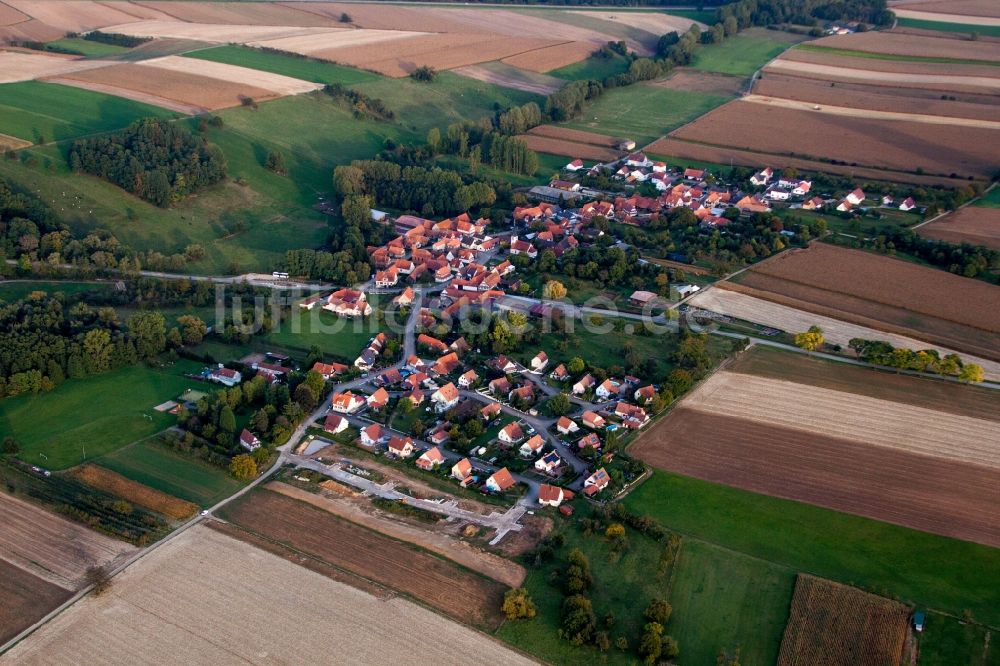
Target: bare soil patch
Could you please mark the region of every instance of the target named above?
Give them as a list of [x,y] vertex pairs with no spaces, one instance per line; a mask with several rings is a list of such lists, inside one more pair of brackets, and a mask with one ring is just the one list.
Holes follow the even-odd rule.
[[828,83],[817,80],[773,73],[769,73],[755,84],[753,93],[762,95],[823,105],[837,105],[859,109],[905,113],[917,113],[948,117],[993,120],[1000,116],[1000,97],[990,97],[975,95],[968,96],[968,101],[940,100],[940,93],[915,89],[895,89],[862,84],[839,84],[833,89]]
[[6,658],[17,664],[88,663],[179,663],[204,666],[242,662],[261,666],[274,663],[277,655],[285,663],[313,663],[319,655],[334,655],[348,663],[414,663],[462,666],[475,662],[527,665],[533,662],[486,636],[401,598],[382,600],[204,526],[196,526],[168,542],[117,577],[108,594],[83,599],[9,652]]
[[824,37],[811,43],[817,46],[826,46],[836,48],[904,56],[947,58],[971,60],[996,61],[1000,60],[1000,44],[986,41],[972,41],[962,37],[950,38],[942,36],[917,38],[910,35],[887,32],[866,32]]
[[[572,41],[589,43],[595,45],[591,50],[605,44],[609,38],[605,32],[545,18],[543,12],[519,12],[506,9],[456,8],[452,7],[438,10],[442,16],[454,21],[466,24],[466,31],[479,32],[487,31],[499,34],[521,38],[533,38],[551,40],[560,43]],[[629,47],[637,50],[646,51],[643,46],[633,42]]]
[[7,561],[68,590],[74,590],[80,587],[87,569],[92,566],[119,563],[136,550],[133,546],[95,532],[31,504],[6,494],[0,493],[0,558]]
[[313,27],[337,26],[334,20],[319,15],[276,3],[268,2],[215,2],[155,1],[136,0],[134,4],[165,14],[182,21],[196,23],[208,23]]
[[[765,73],[778,72],[789,73],[808,78],[813,78],[832,83],[854,83],[863,82],[896,88],[914,88],[947,92],[951,91],[995,95],[1000,89],[1000,79],[996,78],[996,72],[988,72],[986,76],[966,76],[957,71],[951,77],[942,70],[938,73],[897,73],[869,67],[859,68],[844,67],[792,60],[783,60],[779,59],[769,64]],[[953,65],[954,69],[959,70],[963,65]]]
[[[430,7],[393,5],[390,11],[378,3],[364,4],[308,1],[306,2],[283,2],[282,5],[328,18],[338,22],[343,13],[347,13],[352,19],[352,26],[368,29],[455,33],[470,32],[468,23],[449,20],[447,7]],[[481,31],[483,26],[479,26],[475,31]]]
[[107,27],[107,31],[141,37],[183,39],[214,43],[247,43],[252,44],[265,40],[273,40],[286,38],[330,35],[330,39],[335,39],[337,35],[356,32],[351,30],[328,27],[317,28],[274,25],[213,24],[188,23],[175,20],[145,20],[136,22]]
[[904,74],[946,75],[950,73],[959,76],[1000,78],[996,66],[987,64],[965,64],[888,60],[845,55],[835,52],[814,51],[801,49],[789,49],[776,61],[780,63],[799,62],[832,66],[848,69]]
[[1000,130],[941,125],[930,132],[924,123],[847,117],[755,104],[740,99],[720,107],[672,133],[671,137],[693,142],[796,157],[836,160],[850,164],[903,171],[920,167],[937,175],[970,175],[982,178],[989,178],[995,169],[996,156],[994,147],[1000,140]]
[[586,59],[596,49],[592,42],[572,41],[526,52],[501,59],[506,64],[530,71],[542,73],[552,71]]
[[909,609],[899,602],[844,585],[805,574],[798,574],[788,624],[785,631],[778,659],[778,666],[836,666],[849,663],[855,666],[878,666],[901,663],[909,629]]
[[745,78],[726,74],[683,68],[678,68],[667,78],[654,81],[651,85],[664,88],[694,92],[734,96],[741,92]]
[[98,61],[89,61],[63,57],[52,57],[37,52],[31,53],[20,51],[0,51],[0,83],[7,83],[31,80],[44,77],[57,76],[83,70],[103,67],[106,63]]
[[173,520],[181,520],[189,518],[198,511],[198,507],[191,503],[172,496],[134,481],[109,470],[91,464],[87,464],[73,469],[71,475],[90,486],[161,514]]
[[3,602],[0,606],[0,646],[39,620],[70,597],[71,592],[42,579],[5,561],[0,560],[0,598]]
[[0,26],[7,26],[23,22],[30,20],[31,17],[4,3],[0,2]]
[[266,487],[270,490],[304,502],[352,522],[402,541],[408,542],[447,558],[510,587],[518,587],[522,585],[526,576],[524,568],[513,562],[478,548],[467,542],[453,537],[439,529],[413,525],[397,519],[392,515],[374,509],[368,499],[352,500],[343,498],[334,493],[320,495],[280,482],[270,482]]
[[7,43],[18,41],[29,41],[46,42],[55,40],[64,36],[66,31],[49,25],[35,19],[7,26],[0,27],[0,42]]
[[893,8],[903,10],[918,10],[924,12],[954,14],[963,16],[967,18],[972,16],[987,17],[1000,17],[1000,9],[994,0],[932,0],[900,4]]
[[622,154],[618,151],[586,143],[581,143],[531,134],[525,134],[518,137],[526,142],[529,148],[536,151],[576,158],[606,162],[617,159]]
[[127,7],[127,3],[103,3],[90,0],[3,0],[6,4],[49,26],[65,32],[82,32],[117,24],[135,21],[137,17],[117,7]]
[[228,84],[239,84],[264,89],[281,96],[299,94],[319,89],[322,85],[282,75],[233,65],[176,56],[168,56],[142,61],[136,64],[146,67],[153,67],[163,70],[218,79]]
[[[754,492],[799,501],[920,530],[997,547],[1000,543],[1000,470],[866,444],[844,438],[735,417],[714,414],[681,406],[637,440],[629,450],[651,465],[677,473]],[[775,410],[786,408],[773,402]]]
[[620,140],[604,135],[580,130],[562,127],[554,125],[540,125],[529,130],[529,134],[580,143],[593,145],[608,148],[614,148]]
[[815,160],[756,152],[729,147],[709,145],[681,140],[669,137],[664,137],[647,146],[646,152],[658,155],[721,164],[731,163],[758,168],[763,164],[768,164],[777,169],[792,167],[804,171],[832,173],[873,180],[918,184],[955,186],[957,184],[966,184],[959,180],[945,177],[921,175],[896,171],[844,165],[835,165]]
[[967,243],[989,247],[1000,251],[1000,209],[996,208],[968,206],[919,228],[918,232],[921,236],[957,244]]
[[102,68],[68,74],[60,77],[60,82],[67,81],[79,82],[84,87],[94,84],[98,86],[107,86],[171,100],[184,105],[210,110],[239,106],[244,98],[261,101],[281,96],[269,90],[247,84],[226,82],[210,77],[135,64],[121,64]]
[[0,134],[0,150],[18,150],[33,145],[32,142],[12,136],[4,134]]
[[[426,33],[419,32],[357,29],[359,30],[319,31],[301,32],[284,36],[264,37],[246,42],[252,46],[262,46],[322,58],[324,53],[338,48],[358,48],[380,43],[391,42],[421,36]],[[368,49],[374,59],[380,50]]]
[[541,516],[525,514],[520,521],[523,527],[520,531],[510,532],[495,548],[506,557],[518,557],[530,551],[537,545],[539,541],[550,533],[554,526],[552,519]]
[[503,621],[499,610],[505,586],[460,568],[456,565],[378,533],[338,518],[328,512],[267,490],[249,494],[224,508],[226,518],[265,537],[285,544],[363,577],[391,587],[459,620],[495,629]]
[[208,109],[199,105],[187,104],[142,91],[123,88],[116,85],[58,77],[47,79],[48,82],[77,87],[93,91],[100,92],[157,106],[172,110],[185,115],[195,115],[206,112]]

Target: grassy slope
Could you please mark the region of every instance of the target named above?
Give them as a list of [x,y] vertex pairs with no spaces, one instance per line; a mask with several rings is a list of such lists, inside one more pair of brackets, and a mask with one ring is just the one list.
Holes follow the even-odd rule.
[[41,135],[46,141],[72,139],[83,135],[122,128],[138,118],[149,117],[171,118],[178,115],[161,108],[96,92],[55,84],[31,81],[0,85],[0,132],[36,142]]
[[640,146],[650,142],[687,123],[729,100],[726,96],[668,89],[648,83],[641,83],[629,86],[610,90],[585,108],[581,118],[565,123],[567,127],[590,131],[610,136],[631,138]]
[[909,602],[955,614],[969,608],[977,620],[995,625],[1000,623],[1000,550],[919,532],[791,501],[777,499],[659,471],[624,501],[632,510],[652,516],[673,530],[788,567],[854,585]]
[[[911,28],[968,34],[973,33],[977,33],[984,36],[996,37],[1000,37],[1000,26],[987,26],[939,21],[934,21],[906,18],[900,18],[898,21],[898,26]],[[971,16],[969,18],[973,20],[976,18]]]
[[155,370],[139,365],[79,380],[70,380],[48,394],[18,396],[0,401],[0,432],[11,434],[22,443],[21,459],[53,469],[63,469],[107,453],[173,425],[175,417],[166,413],[156,412],[152,407],[178,396],[187,388],[206,389],[206,384],[183,378],[182,373],[200,370],[201,365],[190,361],[181,361],[168,369]]
[[84,56],[97,58],[116,55],[126,52],[128,48],[120,46],[93,41],[80,38],[71,38],[67,37],[62,39],[47,43],[46,47],[54,47],[77,53]]
[[549,75],[566,80],[595,80],[602,81],[607,78],[625,72],[628,68],[628,62],[622,57],[617,55],[610,58],[590,57],[582,61],[548,72]]
[[228,45],[195,51],[185,54],[188,57],[229,64],[275,73],[317,83],[350,85],[377,80],[382,77],[376,74],[353,68],[330,63],[287,55],[270,53],[255,48],[232,45]]
[[222,499],[236,492],[242,485],[223,470],[193,457],[174,451],[154,438],[136,443],[97,459],[96,463],[143,484],[204,507],[213,505]]
[[692,67],[701,70],[741,76],[749,76],[762,66],[791,46],[789,39],[770,36],[762,31],[749,34],[743,33],[730,38],[721,43],[697,48],[692,63]]

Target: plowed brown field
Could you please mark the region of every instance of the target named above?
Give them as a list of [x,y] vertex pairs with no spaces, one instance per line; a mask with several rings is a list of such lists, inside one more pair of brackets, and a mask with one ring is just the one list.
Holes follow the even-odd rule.
[[133,4],[151,9],[182,21],[197,23],[205,23],[317,27],[339,25],[332,19],[272,2],[212,2],[162,1],[136,0]]
[[868,32],[824,37],[810,43],[816,46],[820,46],[893,55],[960,59],[967,60],[1000,61],[1000,43],[981,41],[971,41],[964,38],[928,37],[916,38],[911,35],[882,32]]
[[224,508],[226,519],[261,535],[356,574],[393,588],[461,621],[494,628],[502,622],[499,610],[505,586],[462,569],[452,563],[365,528],[340,519],[327,512],[304,503],[269,491],[261,491],[247,495]]
[[529,71],[542,73],[549,72],[586,59],[595,49],[594,45],[589,42],[574,41],[529,51],[501,59],[503,63]]
[[97,61],[80,60],[69,57],[53,57],[36,52],[32,53],[17,51],[0,51],[0,83],[6,83],[30,80],[43,77],[56,76],[82,70],[101,67],[104,63]]
[[66,32],[83,32],[116,24],[125,23],[137,20],[135,16],[117,7],[128,7],[127,3],[104,3],[91,0],[3,0],[6,4],[53,28]]
[[33,145],[31,141],[24,140],[17,137],[4,134],[0,134],[0,150],[16,150]]
[[672,133],[671,137],[687,141],[781,155],[841,161],[850,164],[909,172],[919,167],[937,175],[970,175],[985,179],[991,176],[996,167],[996,146],[1000,140],[1000,130],[941,125],[930,132],[924,123],[837,116],[763,105],[737,100],[720,107]]
[[993,72],[986,76],[949,75],[945,73],[901,73],[889,72],[868,68],[854,68],[780,59],[769,64],[765,70],[766,74],[777,72],[834,83],[864,83],[895,88],[957,92],[968,94],[995,95],[1000,89],[1000,81]]
[[88,485],[156,512],[175,520],[190,518],[199,508],[195,505],[139,483],[106,469],[95,465],[87,464],[72,470],[72,475]]
[[579,143],[589,144],[607,148],[614,148],[619,141],[615,138],[595,133],[552,125],[540,125],[529,130],[529,134]]
[[925,12],[956,14],[970,16],[1000,17],[1000,8],[994,0],[933,0],[929,1],[919,1],[897,5],[897,8],[907,10],[917,10]]
[[30,20],[30,16],[23,13],[4,3],[0,2],[0,26],[7,26],[23,22]]
[[50,611],[69,598],[71,593],[5,561],[0,560],[0,607],[0,646],[43,617]]
[[797,578],[788,624],[785,631],[778,659],[778,666],[883,666],[901,663],[908,630],[909,609],[901,603],[851,587],[801,573]]
[[962,64],[880,59],[858,56],[844,55],[835,51],[819,51],[799,49],[791,49],[784,52],[776,62],[787,62],[791,61],[827,65],[845,68],[889,73],[970,76],[1000,78],[1000,73],[995,65],[985,64]]
[[605,148],[598,146],[530,134],[525,134],[517,137],[524,140],[530,149],[535,151],[576,158],[606,162],[614,160],[621,156],[621,153],[610,148]]
[[922,236],[957,244],[967,243],[989,247],[1000,251],[1000,209],[996,208],[968,206],[952,213],[945,217],[920,227],[918,233]]

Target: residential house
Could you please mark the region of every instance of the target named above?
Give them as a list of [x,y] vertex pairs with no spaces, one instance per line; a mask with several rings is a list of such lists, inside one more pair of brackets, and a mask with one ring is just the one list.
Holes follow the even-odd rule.
[[409,458],[414,453],[414,446],[412,438],[408,437],[394,436],[390,438],[388,445],[388,453],[398,458],[403,459]]
[[247,450],[252,452],[261,447],[261,441],[252,433],[248,429],[244,428],[241,433],[239,439],[240,444]]
[[841,201],[835,209],[839,212],[850,212],[854,206],[850,202],[846,200]]
[[912,197],[907,197],[898,207],[899,210],[906,212],[912,210],[916,207],[916,203]]
[[591,497],[599,493],[607,487],[611,480],[609,476],[604,468],[599,468],[584,481],[584,493]]
[[414,291],[411,287],[407,286],[400,294],[393,298],[392,302],[402,307],[410,306],[413,302],[415,297]]
[[500,377],[489,382],[488,386],[491,394],[497,397],[510,395],[511,390],[511,385],[509,381],[506,377]]
[[470,369],[458,378],[458,385],[462,388],[467,389],[473,386],[478,379],[478,376],[474,369]]
[[445,458],[439,447],[435,446],[425,451],[416,461],[417,467],[426,471],[431,471],[435,469],[445,461]]
[[458,356],[455,352],[449,352],[438,359],[431,367],[432,372],[439,376],[448,375],[455,371],[461,366],[461,362]]
[[278,382],[287,373],[287,369],[282,366],[269,363],[256,363],[253,367],[257,372],[257,374],[261,376],[270,383]]
[[384,408],[388,404],[390,397],[387,391],[383,388],[379,388],[367,398],[367,404],[370,409],[377,410]]
[[517,371],[517,364],[510,360],[505,356],[501,355],[490,362],[490,365],[496,370],[505,374],[511,373]]
[[560,364],[549,374],[550,378],[556,381],[564,381],[569,378],[569,374],[564,364]]
[[564,167],[564,170],[572,172],[576,172],[584,168],[584,163],[582,159],[575,159]]
[[705,170],[688,168],[683,172],[683,179],[694,182],[700,182],[704,179],[705,175]]
[[634,400],[640,404],[644,404],[653,399],[656,395],[656,388],[652,385],[647,385],[636,390],[634,394]]
[[638,428],[643,426],[649,419],[647,412],[641,407],[624,402],[618,402],[615,409],[615,414],[621,418],[624,425],[629,428]]
[[398,272],[395,267],[391,267],[384,271],[376,271],[374,278],[376,288],[388,288],[396,285],[398,281]]
[[402,398],[409,400],[412,407],[416,407],[422,404],[425,398],[424,393],[422,390],[415,388],[407,394]]
[[317,362],[312,366],[311,370],[316,372],[322,376],[324,380],[328,381],[333,377],[342,373],[348,370],[348,366],[337,363],[328,363]]
[[222,384],[228,387],[232,387],[238,384],[242,381],[242,377],[241,373],[235,370],[226,368],[220,364],[210,372],[209,379]]
[[503,427],[498,434],[498,440],[507,444],[516,444],[520,442],[524,439],[524,434],[520,424],[514,422]]
[[582,450],[588,447],[592,447],[596,450],[601,448],[602,443],[599,436],[595,433],[589,433],[577,441],[578,449]]
[[451,475],[456,479],[463,482],[472,474],[472,464],[468,458],[464,458],[452,466]]
[[608,399],[619,395],[622,386],[621,383],[616,380],[608,378],[600,384],[595,391],[595,396],[600,399]]
[[596,384],[596,380],[592,375],[588,373],[575,383],[572,388],[572,393],[575,395],[582,395],[592,388]]
[[537,258],[537,249],[529,242],[520,240],[515,236],[511,238],[510,253],[512,255],[524,255],[532,259]]
[[562,465],[562,460],[556,451],[552,451],[547,453],[534,462],[534,468],[538,471],[551,476],[557,476]]
[[845,200],[853,206],[861,204],[865,200],[866,196],[863,190],[859,188],[857,188],[846,196]]
[[598,430],[604,428],[606,424],[606,420],[601,416],[595,412],[587,410],[583,413],[581,420],[584,426],[591,429]]
[[451,425],[449,422],[445,422],[434,428],[428,437],[429,441],[434,445],[441,446],[450,440],[450,431]]
[[628,155],[625,162],[628,167],[649,167],[653,164],[643,152],[637,152]]
[[[548,484],[541,484],[539,488],[539,496],[538,500],[540,505],[551,507],[557,507],[565,500],[569,499],[572,495],[571,491],[565,491],[560,487]],[[570,497],[566,497],[568,493]]]
[[490,475],[487,479],[485,485],[490,492],[499,493],[505,492],[516,485],[516,482],[507,468],[504,467]]
[[361,291],[345,288],[333,292],[328,298],[326,304],[322,307],[340,316],[355,317],[371,315],[372,307],[368,304],[366,295]]
[[538,433],[530,438],[519,447],[519,452],[522,457],[530,458],[541,452],[545,445],[545,440],[543,436]]
[[530,363],[532,370],[539,372],[543,371],[547,364],[549,359],[544,351],[539,351],[532,359]]
[[416,342],[418,346],[423,347],[440,354],[446,353],[448,350],[448,345],[442,341],[431,336],[422,333],[418,335]]
[[328,414],[324,422],[324,431],[334,434],[338,434],[346,429],[350,426],[346,418],[336,414]]
[[822,208],[825,203],[823,199],[819,197],[814,197],[805,201],[802,205],[802,210],[817,210]]
[[372,447],[381,443],[385,438],[385,430],[380,424],[372,424],[361,430],[361,443],[366,446]]
[[353,414],[363,407],[366,403],[365,397],[358,395],[354,395],[349,391],[336,394],[331,398],[331,407],[333,411],[341,413]]
[[750,178],[751,183],[759,187],[766,185],[770,181],[773,176],[773,170],[769,167],[764,169]]
[[561,416],[557,421],[556,428],[559,433],[563,435],[567,435],[579,430],[579,427],[576,422],[565,416]]
[[533,403],[535,398],[534,386],[531,384],[526,384],[511,391],[508,395],[508,401],[514,404],[520,403],[529,404]]
[[502,408],[500,404],[495,402],[491,402],[480,409],[480,414],[484,421],[489,422],[501,414]]
[[460,395],[459,391],[453,383],[449,383],[435,391],[431,396],[431,400],[435,405],[435,410],[440,413],[447,411],[459,403]]
[[630,303],[635,306],[640,307],[644,307],[655,301],[658,297],[656,293],[643,290],[637,290],[632,293],[630,297]]

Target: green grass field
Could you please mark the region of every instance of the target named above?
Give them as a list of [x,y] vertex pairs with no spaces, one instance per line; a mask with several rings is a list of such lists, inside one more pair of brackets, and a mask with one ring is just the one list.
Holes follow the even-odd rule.
[[566,80],[595,80],[602,81],[607,78],[625,72],[628,67],[628,62],[622,57],[617,55],[611,58],[595,57],[590,57],[582,61],[548,72],[549,75]]
[[206,384],[183,378],[183,372],[197,372],[202,366],[194,362],[181,360],[168,369],[156,370],[139,365],[79,380],[69,380],[50,393],[18,396],[0,401],[0,431],[14,436],[21,444],[22,449],[19,457],[28,462],[56,470],[67,468],[108,453],[173,425],[176,417],[156,411],[152,407],[178,396],[187,388],[206,389]]
[[88,293],[101,293],[110,291],[111,284],[97,284],[85,282],[36,281],[12,281],[8,282],[0,282],[0,299],[11,302],[22,299],[33,291],[43,291],[47,293],[63,292],[68,295],[72,295]]
[[95,462],[122,475],[153,488],[204,507],[209,507],[238,491],[242,484],[230,476],[226,471],[193,457],[173,450],[154,437],[131,445],[99,458]]
[[905,18],[898,18],[898,25],[902,27],[969,34],[976,33],[983,36],[996,37],[1000,37],[1000,26],[991,26],[957,23],[941,21],[933,21]]
[[718,44],[699,46],[695,51],[691,66],[696,69],[740,76],[750,76],[758,69],[790,47],[792,43],[787,33],[754,29],[729,38]]
[[265,346],[278,347],[288,350],[308,351],[314,344],[327,354],[347,362],[352,362],[367,344],[380,330],[377,322],[374,317],[363,319],[343,319],[324,311],[300,311],[295,312],[283,322],[279,329],[261,337],[261,344]]
[[997,632],[986,629],[980,625],[963,623],[958,619],[934,613],[926,614],[924,632],[918,636],[920,666],[996,666],[1000,665],[1000,646],[996,645]]
[[240,66],[283,75],[317,83],[351,85],[381,79],[379,75],[369,72],[328,62],[268,52],[250,47],[231,45],[226,45],[185,53],[187,57]]
[[594,102],[586,106],[580,118],[561,124],[567,127],[590,131],[614,137],[625,137],[635,140],[638,146],[646,144],[689,122],[728,101],[729,97],[702,93],[668,89],[651,83],[641,83],[608,91]]
[[801,572],[807,572],[925,607],[956,615],[969,608],[976,620],[995,626],[1000,625],[1000,550],[916,531],[792,501],[782,500],[659,471],[624,501],[631,510],[651,516],[672,530]]
[[896,54],[880,53],[807,44],[802,44],[796,47],[801,50],[840,56],[855,57],[878,60],[927,63],[950,64],[985,65],[1000,66],[1000,62],[981,60],[923,56],[900,55]]
[[73,38],[67,37],[62,39],[47,43],[46,47],[53,47],[63,52],[72,52],[87,57],[98,58],[117,55],[130,50],[125,47],[88,40],[80,38]]
[[1000,187],[994,187],[973,205],[981,207],[985,207],[1000,208]]
[[693,539],[683,541],[669,600],[675,611],[670,630],[681,646],[680,664],[712,664],[721,648],[731,653],[738,647],[741,651],[742,664],[776,664],[794,587],[795,573],[790,569]]
[[175,113],[161,108],[105,94],[57,84],[30,81],[0,85],[0,133],[36,142],[42,137],[46,141],[73,139],[84,135],[118,129],[140,118],[149,117],[167,118],[178,117]]

